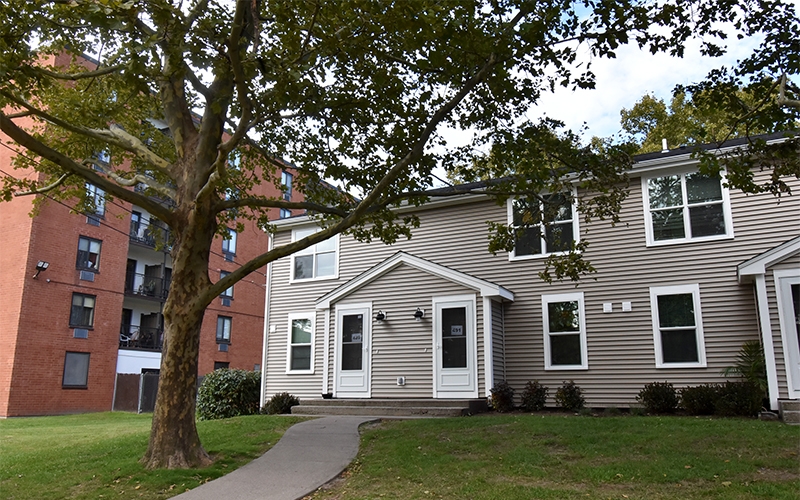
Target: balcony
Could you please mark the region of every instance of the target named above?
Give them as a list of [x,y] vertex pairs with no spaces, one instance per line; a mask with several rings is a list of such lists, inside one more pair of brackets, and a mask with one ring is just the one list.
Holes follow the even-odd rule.
[[162,300],[166,300],[168,296],[171,281],[169,277],[165,278],[155,277],[140,273],[127,273],[125,283],[125,294],[129,295]]
[[137,325],[121,324],[120,334],[119,349],[141,350],[154,351],[161,351],[163,344],[163,329],[159,328],[153,328],[141,327]]
[[155,221],[149,222],[145,219],[140,220],[132,219],[130,227],[130,241],[138,244],[152,248],[164,249],[169,250],[170,244],[170,233],[168,228]]

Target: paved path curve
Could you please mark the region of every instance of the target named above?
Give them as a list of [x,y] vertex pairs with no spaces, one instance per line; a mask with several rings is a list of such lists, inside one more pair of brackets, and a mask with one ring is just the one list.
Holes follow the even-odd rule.
[[299,423],[288,429],[276,445],[259,458],[226,475],[173,498],[179,500],[297,500],[314,491],[340,474],[355,458],[359,447],[359,426],[364,423],[379,420],[373,417],[331,416]]

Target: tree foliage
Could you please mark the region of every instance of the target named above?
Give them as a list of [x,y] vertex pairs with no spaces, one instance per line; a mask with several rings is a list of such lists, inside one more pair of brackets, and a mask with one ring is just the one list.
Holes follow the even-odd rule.
[[[557,122],[528,123],[524,117],[541,95],[558,87],[593,88],[594,74],[582,56],[612,58],[621,44],[636,44],[643,50],[682,56],[688,39],[700,37],[704,54],[724,53],[722,21],[744,37],[766,33],[755,57],[741,69],[759,83],[797,72],[797,22],[793,5],[771,0],[700,0],[595,2],[563,0],[432,1],[196,0],[5,0],[0,7],[0,129],[27,154],[18,156],[17,163],[42,173],[35,178],[4,178],[3,199],[28,192],[87,203],[85,183],[101,187],[108,195],[140,206],[171,227],[173,267],[171,292],[164,309],[166,329],[159,392],[146,464],[151,467],[187,467],[209,462],[194,428],[194,380],[196,376],[199,330],[205,308],[220,293],[257,268],[344,231],[363,241],[378,239],[389,243],[410,235],[418,219],[391,210],[402,203],[423,204],[431,195],[450,196],[477,190],[495,195],[500,203],[513,194],[533,196],[576,184],[597,195],[579,202],[587,217],[613,218],[621,200],[620,175],[630,163],[628,148],[601,141],[582,147],[577,135],[560,129]],[[324,229],[300,240],[267,251],[213,284],[208,277],[208,254],[213,238],[234,220],[253,219],[269,230],[268,208],[309,210]],[[297,167],[296,186],[302,187],[307,201],[297,202],[259,195],[258,184],[280,184],[276,171],[286,159]],[[467,165],[465,178],[501,178],[490,185],[433,189],[438,166],[450,172]],[[442,133],[444,127],[470,131],[476,137],[467,148],[449,148]],[[495,249],[512,248],[508,227],[495,226]],[[111,164],[97,161],[99,152],[111,154]],[[228,168],[232,153],[240,159],[240,168]],[[794,100],[794,87],[786,85],[780,90]]]

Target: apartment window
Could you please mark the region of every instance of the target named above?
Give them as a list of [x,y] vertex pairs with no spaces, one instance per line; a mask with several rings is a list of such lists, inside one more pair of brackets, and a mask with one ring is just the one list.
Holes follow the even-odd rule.
[[292,216],[291,210],[282,208],[280,210],[280,216],[279,216],[281,219],[288,218]]
[[86,183],[87,201],[90,208],[89,214],[99,217],[104,217],[105,211],[105,192],[96,186]]
[[566,193],[545,195],[540,198],[521,198],[509,200],[509,223],[518,231],[514,249],[510,255],[511,259],[538,257],[560,252],[567,252],[572,248],[573,242],[578,240],[578,226],[571,195]]
[[[292,257],[292,267],[293,271],[292,276],[292,280],[303,280],[323,278],[335,278],[337,274],[337,257],[338,237],[336,236],[322,242],[318,243],[296,253]],[[310,228],[306,229],[294,230],[292,235],[293,241],[297,241],[317,232],[320,228]]]
[[733,236],[729,199],[727,190],[723,187],[721,175],[708,176],[697,172],[692,172],[643,179],[643,186],[647,231],[647,241],[648,245],[723,238]]
[[62,387],[67,388],[87,388],[88,384],[88,378],[90,354],[81,352],[66,352],[64,366],[62,381]]
[[232,318],[225,316],[218,316],[216,334],[216,339],[217,343],[222,343],[229,344],[231,336],[231,328]]
[[291,173],[282,170],[281,177],[281,183],[283,191],[283,198],[287,201],[291,200],[292,189],[292,185],[293,177]]
[[70,327],[85,328],[93,328],[93,323],[96,297],[93,295],[89,295],[78,293],[73,293],[71,310],[69,323]]
[[699,284],[650,288],[651,308],[655,345],[656,367],[665,368],[701,367],[706,366],[700,301]]
[[302,314],[289,314],[289,341],[287,367],[287,373],[292,372],[313,373],[313,343],[314,317],[313,313],[306,313]]
[[[232,285],[224,291],[222,293],[219,297],[231,299],[233,298],[233,285]],[[220,271],[220,280],[224,278],[230,274],[230,272],[224,271]]]
[[228,228],[228,238],[222,240],[222,251],[225,259],[229,261],[233,261],[233,257],[236,255],[237,235],[236,231],[232,229]]
[[214,364],[214,370],[224,369],[228,369],[229,367],[229,362],[223,362],[215,361]]
[[82,236],[79,239],[76,268],[81,269],[89,270],[96,272],[99,268],[99,262],[101,246],[101,242],[102,241]]
[[563,370],[588,368],[586,333],[583,292],[542,296],[544,342],[545,350],[545,369],[558,369]]

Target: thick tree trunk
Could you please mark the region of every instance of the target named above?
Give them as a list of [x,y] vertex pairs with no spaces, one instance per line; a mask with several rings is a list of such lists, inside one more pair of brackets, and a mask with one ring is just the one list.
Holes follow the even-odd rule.
[[154,412],[148,449],[141,461],[148,468],[190,468],[209,465],[212,461],[201,445],[195,424],[196,392],[200,331],[207,301],[205,300],[210,284],[208,277],[208,259],[210,244],[213,239],[215,222],[213,217],[199,218],[195,208],[181,234],[176,234],[176,241],[173,253],[173,271],[170,292],[164,311],[165,328],[158,393]]

